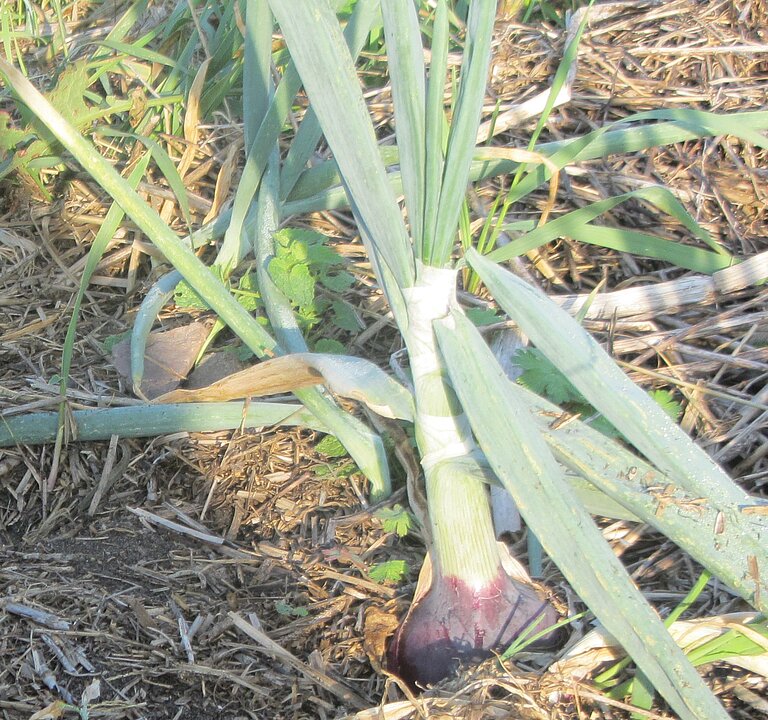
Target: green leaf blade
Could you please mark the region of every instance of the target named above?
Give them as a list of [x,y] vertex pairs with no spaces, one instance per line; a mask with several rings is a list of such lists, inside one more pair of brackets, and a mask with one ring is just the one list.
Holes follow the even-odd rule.
[[455,106],[455,114],[449,133],[441,191],[439,209],[436,221],[434,243],[428,263],[438,267],[446,266],[453,248],[460,210],[466,193],[486,86],[496,8],[496,0],[476,0],[470,5],[459,92]]
[[282,30],[291,54],[340,169],[365,242],[369,243],[369,255],[386,266],[400,288],[412,285],[415,270],[411,246],[400,211],[380,158],[374,132],[351,57],[337,21],[326,0],[295,0],[290,3],[272,0],[270,4]]
[[689,720],[699,720],[703,717],[724,719],[728,716],[672,639],[657,616],[631,582],[625,571],[589,516],[573,495],[542,437],[533,426],[526,409],[517,402],[508,380],[474,326],[457,310],[435,325],[439,344],[447,363],[452,381],[480,444],[494,471],[513,496],[523,517],[575,589],[609,631],[618,639],[680,716]]
[[768,549],[759,536],[768,526],[764,517],[746,515],[741,509],[754,504],[753,499],[733,482],[670,418],[665,411],[627,377],[600,346],[564,311],[539,291],[470,249],[466,257],[501,306],[517,323],[534,344],[565,375],[590,403],[658,469],[694,497],[709,498],[723,509],[724,519],[741,533],[749,548],[755,570],[744,582],[753,588],[748,594],[753,604],[761,597],[761,578],[768,576]]
[[381,5],[383,15],[388,59],[388,65],[393,97],[395,124],[406,205],[408,212],[411,236],[416,247],[421,247],[423,240],[424,189],[425,178],[425,71],[419,23],[414,3],[410,0],[384,0]]
[[425,142],[424,232],[421,246],[417,245],[419,258],[431,257],[438,215],[445,156],[444,144],[447,128],[447,122],[444,109],[444,92],[447,69],[449,42],[448,10],[446,0],[438,0],[433,28],[427,95],[427,104],[425,118]]

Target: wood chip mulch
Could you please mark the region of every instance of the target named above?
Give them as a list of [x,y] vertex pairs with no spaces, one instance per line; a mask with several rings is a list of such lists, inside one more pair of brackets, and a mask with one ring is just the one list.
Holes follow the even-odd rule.
[[[545,719],[628,718],[626,706],[604,699],[587,684],[562,686],[541,673],[533,661],[499,668],[493,661],[418,698],[409,697],[381,668],[385,642],[406,607],[423,552],[417,533],[402,540],[386,530],[365,500],[365,481],[346,459],[330,459],[315,451],[317,437],[307,431],[268,429],[65,445],[57,458],[50,446],[0,449],[0,719],[32,718],[79,717],[173,720],[269,718],[502,718]],[[637,111],[681,107],[721,111],[768,109],[768,3],[764,0],[620,3],[585,33],[570,103],[556,110],[542,140],[570,137]],[[700,302],[649,316],[591,321],[591,328],[644,387],[671,387],[684,407],[683,425],[748,491],[765,497],[768,478],[768,315],[765,288],[754,284],[713,303]],[[106,201],[79,175],[50,203],[43,203],[6,180],[0,186],[0,416],[57,408],[61,352],[79,274]],[[740,258],[766,253],[768,152],[725,137],[580,164],[562,183],[553,213],[652,182],[668,184],[712,235]],[[121,230],[95,275],[82,308],[69,398],[75,408],[134,402],[110,362],[104,341],[129,329],[138,303],[157,276],[134,229]],[[675,280],[690,274],[650,261],[562,239],[525,261],[537,281],[555,296],[587,294],[604,279],[608,291]],[[563,50],[565,31],[500,21],[488,108],[503,110],[547,88]],[[614,522],[605,528],[636,580],[663,611],[678,603],[700,572],[688,557],[646,528]],[[704,669],[734,719],[766,716],[767,685],[761,678],[720,665]],[[606,220],[688,241],[681,229],[637,201],[616,208]],[[218,165],[224,162],[232,128],[213,129],[207,171],[189,188],[202,198],[197,219],[209,208]],[[692,613],[715,614],[742,607],[725,589],[710,584]],[[392,559],[406,559],[409,573],[400,586],[372,581],[371,566]],[[383,364],[393,343],[373,301],[364,314]],[[344,214],[324,214],[311,220],[349,244],[355,234]],[[494,144],[525,148],[533,122],[498,133]],[[547,565],[544,578],[565,604],[577,602],[556,569]],[[538,213],[546,203],[546,188],[513,211],[517,220]],[[477,192],[479,206],[488,207],[504,180],[485,183]],[[525,539],[517,536],[514,549],[524,559]],[[662,707],[647,717],[671,717]],[[176,322],[172,306],[161,321]],[[392,502],[406,502],[400,489]]]

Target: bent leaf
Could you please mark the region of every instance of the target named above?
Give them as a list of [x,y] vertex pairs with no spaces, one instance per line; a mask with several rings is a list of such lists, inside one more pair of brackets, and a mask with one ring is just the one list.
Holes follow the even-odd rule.
[[[574,420],[560,427],[553,427],[552,419],[560,414],[558,407],[511,382],[511,389],[529,409],[543,436],[557,460],[586,481],[583,486],[575,479],[568,479],[579,498],[593,514],[604,514],[610,517],[627,517],[616,512],[615,503],[632,517],[647,523],[668,537],[732,589],[764,612],[768,612],[768,578],[752,578],[751,559],[758,539],[723,520],[729,507],[713,498],[692,495],[680,487],[668,476],[662,474],[628,450],[623,444],[608,438],[582,421]],[[701,542],[701,528],[720,527],[716,542]],[[753,507],[759,507],[759,499],[747,495],[747,501]]]
[[[748,514],[744,509],[754,504],[753,500],[726,475],[645,392],[631,381],[600,346],[577,322],[542,293],[471,249],[465,256],[504,310],[517,322],[521,330],[569,379],[591,404],[659,470],[693,498],[706,498],[721,509],[723,523],[730,525],[733,533],[741,537],[748,552],[747,559],[752,570],[743,582],[752,588],[746,595],[754,607],[760,600],[761,577],[768,577],[768,549],[759,535],[768,528],[768,520],[764,516]],[[718,546],[717,527],[713,526],[711,543]]]
[[655,465],[663,472],[679,480],[682,486],[691,493],[720,499],[736,505],[744,504],[748,497],[670,418],[646,393],[631,381],[591,336],[567,313],[539,291],[470,249],[466,256],[501,306],[531,340],[586,398],[596,408]]
[[372,410],[385,417],[413,421],[413,401],[409,392],[374,364],[361,358],[313,353],[296,353],[264,361],[203,388],[191,390],[177,390],[158,397],[156,403],[223,401],[241,398],[284,393],[324,383],[334,394],[363,402]]

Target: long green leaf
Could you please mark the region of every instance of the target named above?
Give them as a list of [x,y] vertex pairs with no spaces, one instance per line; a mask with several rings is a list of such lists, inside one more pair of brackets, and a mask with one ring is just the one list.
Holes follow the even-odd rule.
[[102,126],[96,129],[95,134],[113,137],[132,138],[142,143],[151,154],[158,168],[164,176],[177,200],[187,226],[191,225],[191,216],[186,187],[173,162],[168,154],[162,146],[154,140],[142,135],[120,131],[116,129]]
[[[535,395],[525,388],[512,384],[512,390],[528,408],[539,429],[558,461],[582,477],[633,514],[671,539],[720,579],[763,612],[768,613],[768,577],[756,578],[759,587],[755,590],[750,559],[763,545],[758,528],[746,529],[723,521],[730,508],[714,498],[693,495],[677,485],[671,477],[664,475],[628,450],[622,443],[608,438],[577,419],[559,428],[552,428],[552,418],[560,411],[558,407]],[[743,506],[758,509],[766,504],[762,501],[743,492]],[[719,528],[717,542],[702,541],[702,528]],[[578,495],[583,500],[599,503],[599,494]],[[569,478],[570,486],[580,487]],[[615,517],[608,506],[608,515]],[[600,514],[591,508],[593,514]]]
[[[136,314],[131,334],[131,375],[133,387],[140,387],[143,377],[146,346],[151,330],[159,312],[172,297],[175,289],[183,277],[178,271],[174,270],[159,279],[146,294]],[[223,236],[230,221],[231,211],[223,211],[221,215],[183,239],[181,243],[195,249]]]
[[729,717],[668,633],[658,616],[646,602],[586,511],[567,485],[563,473],[534,424],[526,408],[510,388],[510,383],[477,330],[461,312],[455,311],[434,325],[452,381],[480,444],[494,471],[513,497],[523,517],[576,591],[606,628],[624,647],[678,714],[687,720],[724,719]]
[[542,292],[470,249],[466,257],[500,305],[531,340],[586,398],[599,411],[658,468],[670,476],[687,480],[686,489],[693,493],[718,497],[736,504],[743,503],[744,494],[731,480],[669,417],[645,392],[633,383],[590,335],[569,315]]
[[[671,120],[698,132],[705,130],[707,135],[712,136],[726,135],[736,136],[757,147],[768,149],[768,138],[749,126],[735,125],[732,113],[713,113],[700,110],[684,108],[645,111],[616,122],[614,127],[629,122],[643,122],[649,120]],[[746,115],[759,113],[744,113]]]
[[[72,411],[71,416],[74,425],[73,436],[78,441],[108,440],[114,433],[123,437],[152,437],[181,431],[196,432],[215,432],[242,427],[272,427],[278,425],[292,425],[311,428],[323,432],[329,431],[306,408],[296,403],[248,402],[237,401],[222,403],[189,403],[162,405],[139,405],[126,407]],[[0,447],[20,445],[50,443],[56,439],[59,413],[47,412],[0,418]]]
[[[554,107],[561,90],[565,85],[577,60],[579,47],[583,33],[589,22],[589,12],[585,12],[579,26],[565,49],[563,56],[558,66],[549,91],[545,105],[538,120],[528,145],[528,150],[533,151]],[[594,4],[594,0],[590,0],[589,4],[590,8]]]
[[646,233],[635,231],[620,227],[610,227],[585,224],[575,228],[568,234],[573,240],[633,254],[638,256],[662,260],[674,266],[689,269],[695,272],[710,275],[739,262],[721,253],[715,253],[696,247],[665,239]]
[[380,158],[374,133],[353,63],[336,18],[326,0],[293,0],[289,4],[278,0],[269,0],[305,88],[319,118],[329,145],[340,168],[364,241],[368,243],[369,258],[386,266],[400,288],[409,287],[413,282],[415,270],[411,246],[400,211]]
[[267,112],[273,88],[271,61],[273,19],[268,4],[264,2],[248,2],[245,9],[246,13],[245,21],[246,27],[244,39],[243,100],[243,113],[244,135],[246,147],[250,147]]
[[[714,253],[657,238],[655,243],[647,241],[654,236],[642,235],[646,245],[643,254],[662,257],[682,266],[704,272],[711,273],[732,263],[731,255],[721,246],[696,222],[668,189],[654,186],[632,191],[592,203],[582,208],[572,211],[529,232],[487,255],[489,259],[499,262],[535,249],[559,237],[588,238],[594,226],[588,225],[591,221],[630,199],[639,199],[651,203],[683,224],[692,234],[711,248]],[[632,246],[628,243],[622,250],[632,251]],[[607,233],[594,234],[598,237],[605,237],[608,243]],[[621,234],[610,242],[620,242]],[[600,239],[589,241],[600,246]]]
[[124,54],[129,57],[134,57],[138,59],[171,67],[175,64],[174,60],[158,52],[147,49],[142,47],[137,44],[129,44],[110,39],[105,39],[98,42],[98,44]]
[[147,293],[136,315],[131,332],[130,352],[131,362],[131,383],[134,388],[140,388],[144,376],[146,344],[155,321],[159,312],[171,298],[177,285],[183,279],[181,273],[175,270],[161,277]]
[[265,115],[247,152],[246,161],[234,198],[230,223],[227,229],[221,249],[215,263],[224,269],[226,274],[231,273],[239,263],[247,250],[248,242],[242,233],[263,173],[273,148],[281,132],[283,123],[288,114],[295,96],[301,84],[293,64],[289,64],[277,89],[272,97]]
[[[99,230],[90,247],[78,290],[73,304],[71,316],[63,347],[61,369],[61,381],[60,386],[62,397],[66,395],[77,326],[81,304],[91,278],[108,245],[123,219],[124,214],[118,203],[113,203],[109,209]],[[132,188],[136,187],[146,171],[151,155],[147,152],[138,162],[128,178],[128,182]]]
[[425,70],[419,21],[413,0],[383,0],[381,5],[384,22],[389,74],[392,90],[395,125],[405,199],[410,225],[410,233],[416,248],[421,247],[423,240],[423,227],[425,168]]
[[[692,140],[707,136],[707,127],[698,132],[681,122],[671,121],[646,124],[636,127],[604,128],[579,138],[540,144],[536,150],[551,159],[555,158],[560,169],[573,162],[605,157],[615,154],[636,152],[644,149]],[[348,207],[349,203],[334,161],[329,159],[305,171],[284,206],[284,214],[296,214]],[[491,177],[515,172],[521,163],[508,159],[487,157],[487,149],[475,148],[469,181],[474,182]],[[768,130],[768,111],[730,114],[734,136],[738,137],[740,127],[753,132]],[[400,172],[394,168],[398,163],[398,152],[395,146],[380,147],[380,154],[385,165],[390,168],[388,178],[396,194],[402,191]],[[551,177],[547,168],[541,165],[520,183],[528,183],[520,197],[534,189]],[[556,155],[561,151],[568,151],[562,155]]]
[[[291,192],[310,159],[322,135],[322,130],[314,109],[310,105],[305,114],[299,128],[291,143],[284,161],[281,176],[280,198],[284,201]],[[381,25],[380,9],[378,0],[358,0],[344,30],[344,36],[352,56],[357,57],[360,53],[369,34],[377,21]]]
[[455,102],[454,115],[448,139],[439,208],[431,252],[427,260],[429,264],[442,267],[449,261],[454,245],[459,215],[466,192],[483,102],[485,96],[493,26],[495,20],[496,0],[476,0],[470,5],[458,97]]
[[154,243],[171,263],[178,269],[193,288],[243,340],[259,356],[273,354],[277,344],[234,298],[210,271],[161,219],[156,211],[141,199],[115,170],[50,104],[17,69],[0,59],[0,72],[23,101],[48,128],[76,159],[118,203],[125,212]]
[[[691,139],[708,136],[727,135],[738,137],[759,147],[768,146],[768,140],[758,132],[768,121],[768,113],[763,111],[739,114],[739,121],[731,114],[719,114],[693,110],[679,109],[644,112],[605,126],[582,137],[560,143],[544,144],[537,151],[546,153],[554,166],[560,169],[571,163],[602,156],[609,152],[628,152],[639,149],[638,144],[646,143],[641,147],[650,147],[675,142],[669,138],[675,135],[681,139]],[[552,168],[540,164],[511,190],[506,201],[513,202],[526,196],[552,176]],[[648,120],[670,120],[671,124],[662,123],[646,127],[634,125]],[[555,150],[551,155],[550,148]]]
[[425,120],[425,168],[424,227],[422,244],[417,246],[418,257],[428,257],[431,253],[431,244],[435,236],[443,177],[447,123],[444,106],[444,93],[446,78],[449,43],[448,9],[446,0],[438,0],[433,27]]
[[[768,547],[757,537],[768,530],[768,521],[764,516],[748,514],[749,498],[669,417],[647,394],[633,383],[598,344],[575,320],[539,291],[470,249],[465,256],[501,306],[531,340],[583,395],[599,411],[657,468],[693,497],[708,497],[722,509],[722,521],[732,525],[734,533],[740,533],[747,543],[752,537],[752,552],[748,559],[753,570],[744,582],[752,598],[760,594],[760,578],[768,576]],[[712,542],[717,543],[716,529],[712,528]]]

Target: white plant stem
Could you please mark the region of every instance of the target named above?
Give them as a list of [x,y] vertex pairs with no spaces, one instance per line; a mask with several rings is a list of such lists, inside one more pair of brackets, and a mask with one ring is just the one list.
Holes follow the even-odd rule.
[[440,572],[446,576],[457,576],[479,588],[486,585],[499,575],[501,564],[496,546],[487,489],[483,481],[484,469],[475,458],[477,450],[467,419],[449,382],[440,357],[432,325],[435,320],[445,317],[455,304],[456,271],[419,265],[416,285],[403,291],[408,311],[408,326],[404,333],[409,354],[416,406],[415,430],[426,480],[426,488],[435,556]]

